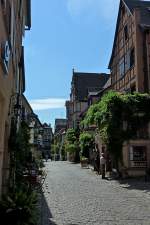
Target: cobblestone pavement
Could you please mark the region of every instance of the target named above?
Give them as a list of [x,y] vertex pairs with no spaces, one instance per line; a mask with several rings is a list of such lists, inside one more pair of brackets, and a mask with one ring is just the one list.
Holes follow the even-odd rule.
[[120,183],[117,181],[103,180],[90,169],[82,169],[79,164],[72,164],[68,162],[46,162],[47,178],[44,187],[44,191],[43,195],[41,208],[42,210],[42,221],[41,225],[101,225],[150,225],[150,183],[146,183],[143,181],[127,180]]

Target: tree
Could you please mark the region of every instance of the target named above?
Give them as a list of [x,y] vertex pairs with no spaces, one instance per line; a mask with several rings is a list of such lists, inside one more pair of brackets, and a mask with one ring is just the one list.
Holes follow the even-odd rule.
[[66,152],[70,152],[68,153],[73,154],[75,155],[74,161],[77,161],[75,162],[79,161],[79,139],[78,141],[79,132],[71,128],[72,129],[68,129],[66,133],[65,144],[65,148]]
[[76,135],[76,131],[72,128],[70,129],[68,129],[66,135],[66,141],[69,143],[74,143],[75,142],[77,138]]
[[93,148],[94,139],[92,135],[91,134],[87,132],[84,132],[80,134],[79,141],[80,146],[81,150],[82,157],[83,156],[87,158],[89,158],[89,152],[90,148]]

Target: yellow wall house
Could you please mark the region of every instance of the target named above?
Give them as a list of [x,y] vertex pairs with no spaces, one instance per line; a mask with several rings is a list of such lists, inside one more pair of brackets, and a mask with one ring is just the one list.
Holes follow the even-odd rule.
[[9,162],[8,145],[8,141],[10,130],[11,119],[13,112],[12,103],[16,97],[23,93],[25,89],[24,59],[24,55],[22,43],[22,39],[24,35],[25,30],[29,30],[31,26],[31,0],[1,0],[0,3],[0,197],[2,192],[6,190],[9,174]]

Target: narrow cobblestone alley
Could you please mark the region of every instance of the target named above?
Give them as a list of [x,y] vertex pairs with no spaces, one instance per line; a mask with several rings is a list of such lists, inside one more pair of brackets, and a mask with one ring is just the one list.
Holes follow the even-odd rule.
[[150,225],[150,192],[149,183],[145,183],[141,181],[135,183],[135,181],[125,182],[121,184],[117,181],[102,180],[100,176],[98,176],[90,169],[81,169],[80,164],[73,164],[66,162],[48,162],[46,164],[47,178],[44,187],[44,194],[45,198],[43,198],[41,207],[42,211],[42,225],[46,225],[50,224],[55,225],[97,225],[101,224],[106,225]]

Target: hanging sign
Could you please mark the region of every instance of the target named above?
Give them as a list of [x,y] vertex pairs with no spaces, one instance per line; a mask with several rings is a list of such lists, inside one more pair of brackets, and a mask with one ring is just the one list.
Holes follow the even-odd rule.
[[8,41],[4,42],[2,45],[2,49],[1,53],[2,63],[3,69],[5,74],[8,74],[9,61],[10,57],[10,49]]

